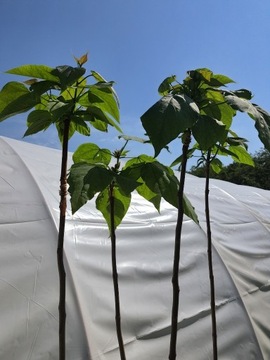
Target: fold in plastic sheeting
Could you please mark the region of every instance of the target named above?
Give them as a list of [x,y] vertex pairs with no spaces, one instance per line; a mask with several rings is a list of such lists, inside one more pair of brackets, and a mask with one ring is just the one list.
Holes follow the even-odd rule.
[[[56,254],[59,207],[59,179],[61,155],[60,151],[0,137],[0,293],[0,358],[7,360],[58,360],[58,275]],[[251,187],[239,186],[216,180],[211,180],[210,199],[214,268],[216,287],[216,301],[219,359],[224,360],[270,359],[270,192]],[[164,202],[160,214],[146,201],[134,193],[131,206],[123,222],[117,230],[117,257],[121,303],[122,327],[127,359],[132,360],[163,360],[168,359],[172,294],[171,280],[176,210]],[[73,216],[68,209],[65,238],[65,263],[67,275],[67,360],[115,360],[120,358],[115,329],[109,234],[102,216],[95,208],[94,202],[90,202]],[[177,351],[178,358],[184,360],[209,360],[212,353],[211,318],[204,210],[204,180],[188,175],[185,190],[200,219],[200,227],[188,218],[184,220],[181,254],[180,285],[180,300]]]

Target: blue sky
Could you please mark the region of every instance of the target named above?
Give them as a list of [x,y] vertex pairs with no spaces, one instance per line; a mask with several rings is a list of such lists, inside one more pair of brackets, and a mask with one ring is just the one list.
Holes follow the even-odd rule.
[[[108,80],[116,81],[115,88],[120,99],[121,125],[123,132],[130,135],[143,136],[144,132],[139,118],[159,97],[157,89],[161,81],[167,76],[176,74],[180,82],[185,76],[187,70],[203,67],[210,68],[213,72],[225,74],[236,81],[234,88],[248,88],[255,94],[253,101],[270,112],[270,74],[269,70],[270,4],[269,0],[185,0],[45,0],[0,0],[1,21],[0,26],[1,37],[0,80],[1,87],[8,81],[20,79],[3,73],[6,70],[24,64],[45,64],[53,67],[65,64],[75,66],[73,55],[78,57],[89,51],[89,60],[85,67],[89,70],[96,70]],[[75,136],[70,143],[70,151],[75,150],[80,143],[91,141],[97,142],[99,146],[108,147],[113,150],[118,149],[122,144],[114,130],[106,134],[93,131],[92,137]],[[234,120],[234,129],[239,135],[249,139],[249,150],[253,153],[261,147],[252,120],[248,117],[241,115]],[[26,115],[20,115],[0,123],[0,135],[21,139],[26,129]],[[54,130],[50,129],[46,132],[24,140],[51,147],[60,147]],[[165,150],[161,153],[160,160],[168,164],[178,156],[180,142],[174,142],[170,147],[172,154],[168,154]],[[153,155],[152,147],[132,144],[130,147],[132,156],[144,152]]]

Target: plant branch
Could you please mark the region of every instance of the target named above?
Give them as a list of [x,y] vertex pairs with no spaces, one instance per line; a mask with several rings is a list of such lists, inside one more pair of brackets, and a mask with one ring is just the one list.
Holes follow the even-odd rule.
[[68,145],[68,139],[70,123],[70,119],[66,119],[64,122],[63,142],[62,149],[62,161],[61,165],[60,186],[60,202],[59,209],[60,207],[59,228],[57,254],[59,277],[60,294],[59,292],[59,304],[58,308],[59,312],[59,360],[65,360],[65,349],[66,315],[66,310],[65,306],[66,296],[66,276],[64,264],[64,259],[63,255],[64,249],[64,240],[65,224],[67,201],[66,202],[67,188],[67,167]]
[[188,151],[191,140],[191,131],[187,130],[183,135],[182,157],[180,178],[178,194],[178,214],[175,235],[174,259],[173,268],[172,284],[173,288],[173,299],[171,319],[171,330],[170,347],[169,360],[173,360],[176,359],[176,351],[177,337],[178,323],[179,301],[179,294],[180,290],[179,283],[179,273],[180,257],[181,239],[184,211],[183,205],[184,189],[187,162],[188,158]]
[[116,329],[118,341],[121,360],[126,360],[125,351],[123,341],[121,326],[120,303],[120,299],[118,281],[117,265],[116,254],[116,242],[115,225],[114,220],[115,204],[113,190],[115,185],[112,183],[109,188],[109,195],[110,207],[111,217],[110,215],[111,227],[110,233],[111,241],[111,253],[112,271],[113,283],[114,287],[115,309],[115,315]]
[[205,191],[205,206],[206,224],[207,228],[208,250],[208,260],[209,272],[210,288],[211,306],[212,328],[212,332],[213,354],[213,359],[216,360],[218,359],[217,338],[216,312],[215,309],[215,286],[213,269],[212,250],[212,246],[211,225],[210,220],[209,197],[209,182],[210,172],[211,154],[211,150],[208,150],[207,154],[206,163],[206,168]]

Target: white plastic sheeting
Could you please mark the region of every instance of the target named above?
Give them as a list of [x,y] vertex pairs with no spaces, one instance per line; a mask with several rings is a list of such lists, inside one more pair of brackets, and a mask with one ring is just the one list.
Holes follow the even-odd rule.
[[[56,254],[58,219],[60,151],[0,137],[0,295],[0,360],[44,360],[58,359],[58,278]],[[213,256],[216,288],[216,307],[217,313],[219,360],[270,359],[270,192],[251,187],[239,186],[212,179],[210,193],[211,221],[214,250]],[[151,205],[135,194],[129,211],[122,224],[117,230],[117,255],[121,301],[122,323],[127,360],[163,360],[168,359],[172,294],[171,278],[176,210],[164,202],[159,215]],[[66,223],[65,254],[67,277],[67,360],[114,360],[119,358],[114,319],[114,308],[110,252],[110,238],[102,216],[96,211],[94,201],[90,203],[73,216],[68,210]],[[188,175],[185,191],[199,215],[201,228],[186,217],[184,222],[181,254],[179,327],[177,353],[180,360],[210,360],[212,349],[208,270],[204,214],[204,180]]]

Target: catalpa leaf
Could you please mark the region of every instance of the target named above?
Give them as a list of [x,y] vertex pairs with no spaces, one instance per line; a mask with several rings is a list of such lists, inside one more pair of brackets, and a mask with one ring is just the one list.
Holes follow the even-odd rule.
[[185,194],[183,194],[183,206],[184,214],[194,221],[195,223],[199,225],[199,222],[198,217],[196,213],[194,208],[189,200]]
[[77,163],[72,165],[69,173],[68,180],[69,188],[68,190],[71,196],[71,200],[72,212],[74,213],[89,200],[91,200],[94,196],[96,194],[102,191],[113,181],[114,175],[111,171],[101,166],[94,165],[82,162],[83,163]]
[[[112,194],[112,199],[110,199],[110,189],[108,188],[104,189],[98,196],[96,200],[96,208],[101,212],[103,216],[106,221],[110,231],[115,230],[119,226],[127,212],[130,205],[131,199],[131,195],[123,192],[118,187],[114,187]],[[114,229],[112,229],[111,223],[111,216],[113,216]],[[113,209],[111,205],[113,200]]]
[[170,95],[165,96],[156,103],[141,116],[142,124],[154,147],[155,151],[155,157],[159,154],[161,150],[188,128],[192,127],[197,119],[199,110],[194,102],[190,98],[185,95]]
[[30,92],[22,83],[15,82],[11,82],[6,84],[3,88],[0,93],[0,121],[2,121],[9,117],[25,112],[31,109],[40,102],[40,97],[35,94],[34,92]]
[[53,123],[51,114],[48,111],[44,110],[33,110],[28,116],[27,120],[27,124],[28,128],[23,137],[28,136],[45,130]]
[[172,75],[172,76],[165,78],[161,84],[160,85],[158,89],[159,94],[162,95],[166,95],[172,90],[172,86],[171,84],[176,81],[176,75]]
[[72,85],[81,78],[84,74],[86,70],[85,69],[81,67],[76,67],[76,68],[66,65],[62,65],[64,66],[59,66],[52,70],[51,74],[58,78],[60,81],[60,85],[62,90],[65,90],[67,87]]
[[213,117],[205,116],[201,115],[196,123],[192,129],[194,137],[196,140],[200,149],[203,150],[208,150],[218,142],[223,144],[227,137],[227,133],[226,126],[222,122],[212,118]]
[[83,162],[89,163],[90,164],[101,163],[107,166],[110,163],[111,159],[111,154],[110,150],[106,149],[99,148],[96,144],[92,143],[86,143],[81,145],[80,145],[74,153],[73,155],[73,159],[74,163]]
[[45,65],[33,65],[29,64],[31,65],[23,65],[6,71],[6,73],[34,78],[47,80],[55,82],[59,82],[59,78],[53,74],[51,73],[54,69]]
[[254,166],[254,162],[251,156],[247,151],[245,147],[238,145],[240,146],[229,146],[229,151],[233,154],[232,156],[233,160],[242,164],[251,165],[249,166]]

